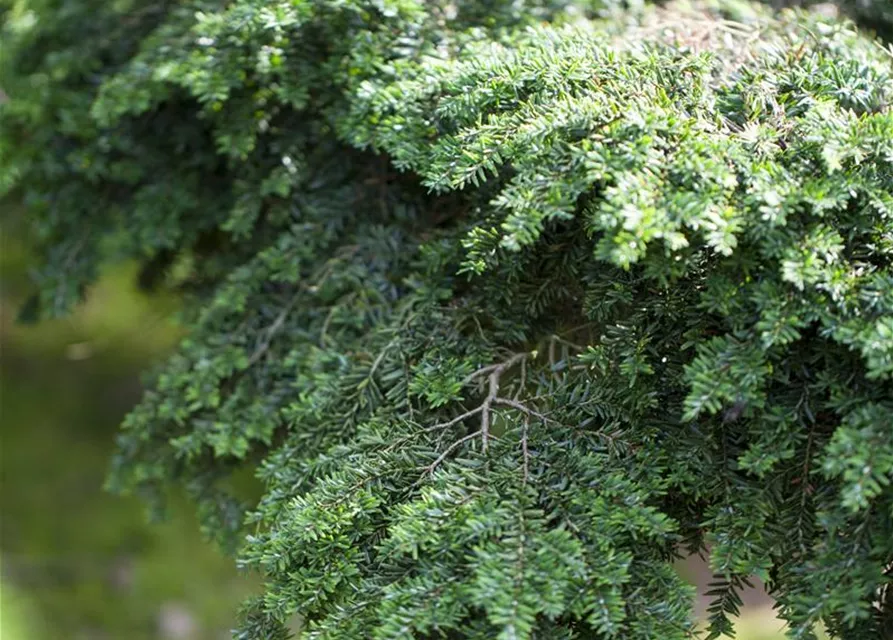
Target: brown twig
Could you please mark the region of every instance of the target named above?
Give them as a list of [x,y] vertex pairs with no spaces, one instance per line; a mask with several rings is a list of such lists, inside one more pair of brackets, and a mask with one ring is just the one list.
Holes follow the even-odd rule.
[[525,353],[517,353],[512,355],[509,359],[504,362],[485,366],[471,373],[462,380],[461,385],[464,386],[487,374],[495,374],[499,375],[516,364],[519,361],[527,360],[529,354]]
[[526,386],[527,364],[527,360],[525,359],[521,361],[521,376],[520,383],[516,391],[513,399],[518,400],[521,392]]
[[523,471],[523,481],[526,485],[529,477],[529,462],[528,439],[529,416],[525,414],[524,422],[522,430],[521,446],[522,450],[522,457],[523,461],[522,465]]
[[425,432],[430,432],[448,428],[453,426],[466,419],[480,413],[483,409],[483,405],[468,411],[448,421],[431,426],[424,429]]
[[299,294],[295,294],[289,302],[266,331],[263,341],[259,344],[250,358],[245,368],[247,369],[254,365],[266,352],[269,348],[275,335],[280,331],[289,313],[297,301]]
[[555,422],[545,415],[531,408],[517,399],[520,391],[512,398],[503,397],[499,395],[501,375],[520,362],[522,367],[522,388],[526,379],[526,361],[531,354],[525,353],[516,353],[503,363],[485,366],[468,375],[461,383],[464,385],[486,376],[488,381],[488,393],[479,406],[467,411],[456,417],[423,429],[423,433],[448,429],[471,417],[481,414],[481,425],[479,429],[458,439],[448,446],[431,464],[424,468],[423,476],[431,473],[459,446],[478,436],[482,438],[482,451],[486,453],[490,436],[491,414],[494,406],[508,407],[520,411],[524,416],[521,443],[523,459],[523,471],[524,481],[527,482],[529,477],[529,461],[528,434],[530,418],[534,417],[544,422]]
[[463,443],[476,437],[482,433],[482,430],[478,430],[464,436],[451,444],[438,458],[425,468],[425,472],[423,476],[431,473],[447,458],[449,454]]
[[527,358],[529,354],[523,353],[519,353],[514,355],[508,360],[492,369],[489,374],[489,392],[482,405],[482,419],[481,424],[482,450],[486,453],[488,446],[490,419],[490,411],[491,407],[494,403],[503,404],[508,404],[512,403],[522,406],[521,404],[507,399],[503,399],[498,397],[500,378],[505,371],[512,367],[518,362]]
[[524,413],[529,416],[531,415],[536,417],[545,422],[552,421],[544,415],[536,411],[531,409],[524,404],[515,400],[498,397],[494,397],[492,403],[495,404],[511,407]]
[[499,397],[499,385],[501,376],[519,362],[524,362],[530,354],[524,353],[516,353],[502,363],[485,366],[470,374],[462,382],[463,386],[488,375],[488,393],[481,405],[447,421],[425,428],[424,432],[429,432],[447,429],[475,415],[481,414],[481,427],[476,431],[461,438],[454,442],[432,463],[425,468],[425,474],[431,473],[453,451],[460,445],[477,436],[481,436],[483,453],[487,451],[490,435],[491,411],[493,405],[509,406],[521,410],[527,415],[534,415],[545,420],[545,417],[527,407],[522,403],[512,399]]

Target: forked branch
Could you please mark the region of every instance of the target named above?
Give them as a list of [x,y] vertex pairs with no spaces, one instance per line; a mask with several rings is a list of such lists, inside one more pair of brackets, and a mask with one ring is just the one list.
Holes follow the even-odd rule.
[[[492,418],[492,410],[494,406],[505,406],[521,411],[525,417],[525,426],[532,416],[547,422],[548,418],[541,413],[530,408],[516,399],[499,396],[501,378],[504,373],[519,363],[523,365],[530,354],[526,353],[516,353],[504,362],[483,367],[466,377],[462,383],[464,385],[487,376],[488,392],[480,405],[450,420],[428,427],[423,431],[430,432],[452,427],[470,417],[481,414],[481,425],[480,429],[457,440],[449,446],[424,470],[426,475],[432,473],[453,451],[464,443],[478,436],[482,438],[482,451],[487,452]],[[526,425],[523,436],[523,446],[526,462],[527,438]]]

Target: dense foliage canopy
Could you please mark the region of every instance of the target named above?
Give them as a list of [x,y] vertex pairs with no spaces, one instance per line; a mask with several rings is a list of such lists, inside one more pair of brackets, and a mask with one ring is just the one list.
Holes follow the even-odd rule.
[[[103,259],[138,258],[143,286],[177,286],[187,298],[188,338],[154,374],[144,399],[125,422],[108,486],[158,499],[170,485],[186,486],[197,502],[204,528],[266,577],[264,595],[246,606],[240,638],[285,638],[284,621],[299,614],[308,638],[686,638],[691,632],[691,592],[671,566],[680,553],[707,549],[716,578],[710,624],[714,635],[730,630],[742,584],[752,575],[767,581],[794,638],[809,638],[820,620],[836,638],[880,638],[893,627],[893,51],[847,22],[800,11],[771,11],[736,2],[652,7],[566,0],[81,0],[5,0],[0,63],[0,191],[25,203],[44,254],[26,316],[61,315],[81,295]],[[247,468],[264,483],[260,500],[239,500],[230,479]],[[842,7],[883,33],[889,4]]]

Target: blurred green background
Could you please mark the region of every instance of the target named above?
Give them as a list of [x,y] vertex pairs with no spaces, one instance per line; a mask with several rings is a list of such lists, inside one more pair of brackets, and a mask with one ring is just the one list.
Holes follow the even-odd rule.
[[228,638],[236,607],[252,588],[252,580],[237,575],[232,562],[203,541],[188,504],[175,498],[168,521],[149,525],[140,501],[104,494],[102,486],[118,423],[140,396],[139,373],[171,348],[179,334],[170,318],[177,305],[174,299],[141,295],[134,287],[135,270],[127,265],[109,268],[81,308],[69,318],[28,327],[15,323],[17,308],[28,292],[28,252],[16,224],[7,217],[0,232],[0,503],[0,636],[5,640],[188,638],[198,640]]
[[[143,295],[135,289],[135,269],[125,265],[109,267],[81,307],[70,317],[33,326],[15,323],[17,308],[28,292],[28,250],[16,221],[6,215],[0,238],[0,584],[0,636],[4,640],[141,640],[145,639],[222,640],[229,637],[237,604],[255,588],[257,579],[237,574],[231,561],[202,539],[188,503],[175,499],[167,522],[149,524],[140,501],[107,495],[101,489],[119,421],[140,396],[139,374],[173,346],[180,332],[171,319],[178,303],[171,297]],[[750,596],[737,636],[745,640],[772,640],[783,637],[781,624],[774,616],[765,597]],[[680,570],[699,583],[708,578],[702,567],[689,562]]]

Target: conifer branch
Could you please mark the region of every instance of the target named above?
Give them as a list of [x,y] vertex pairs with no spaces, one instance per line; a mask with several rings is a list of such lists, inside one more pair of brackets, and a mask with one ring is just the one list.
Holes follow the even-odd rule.
[[[804,636],[822,618],[831,634],[882,637],[891,613],[889,518],[893,452],[889,428],[893,394],[893,228],[893,75],[890,52],[865,34],[814,13],[774,12],[744,3],[665,3],[618,17],[595,18],[584,0],[427,0],[264,3],[256,0],[203,5],[201,16],[160,5],[122,17],[112,3],[75,3],[63,13],[37,2],[29,19],[1,25],[0,102],[10,99],[0,121],[0,196],[27,202],[40,257],[29,314],[49,317],[70,308],[90,289],[109,238],[125,259],[157,255],[184,292],[189,336],[169,359],[121,432],[109,487],[134,494],[182,484],[194,487],[205,530],[238,543],[245,517],[224,490],[234,472],[257,472],[265,488],[248,519],[258,530],[242,544],[245,565],[263,569],[267,588],[238,633],[241,640],[287,637],[281,620],[297,611],[319,637],[609,637],[687,640],[692,601],[666,555],[681,538],[696,549],[706,541],[729,579],[717,583],[713,631],[726,632],[738,610],[739,577],[767,571],[792,627]],[[840,0],[843,10],[893,34],[890,0]],[[503,360],[471,371],[469,353]],[[466,447],[475,455],[431,479]],[[103,33],[101,46],[70,34]],[[494,444],[503,426],[513,441]]]
[[[480,435],[482,440],[482,452],[486,453],[488,449],[488,441],[491,436],[490,431],[492,406],[507,406],[518,410],[525,414],[525,417],[534,416],[544,421],[548,421],[547,417],[514,399],[499,396],[501,376],[519,362],[523,365],[530,354],[526,353],[516,353],[504,362],[483,367],[463,379],[463,385],[487,375],[488,384],[488,392],[480,405],[448,421],[427,427],[422,431],[431,432],[449,428],[471,417],[480,414],[481,418],[481,426],[472,436]],[[451,444],[438,458],[432,466],[437,467],[457,446],[471,439],[468,435]],[[526,440],[524,445],[526,453]]]
[[468,418],[481,413],[485,409],[484,405],[481,405],[462,414],[448,421],[436,424],[426,428],[422,431],[429,432],[446,429],[452,427]]
[[429,465],[424,470],[424,474],[431,474],[449,455],[453,451],[464,443],[482,434],[484,430],[480,429],[460,438],[454,442]]
[[299,298],[301,291],[299,291],[290,300],[287,304],[277,316],[274,321],[265,332],[262,340],[250,357],[245,368],[249,369],[264,355],[271,345],[274,338],[282,328],[286,319]]
[[549,422],[552,420],[540,413],[528,407],[523,403],[507,398],[495,397],[490,404],[506,406],[519,410],[529,416],[531,415],[536,417],[544,422]]

